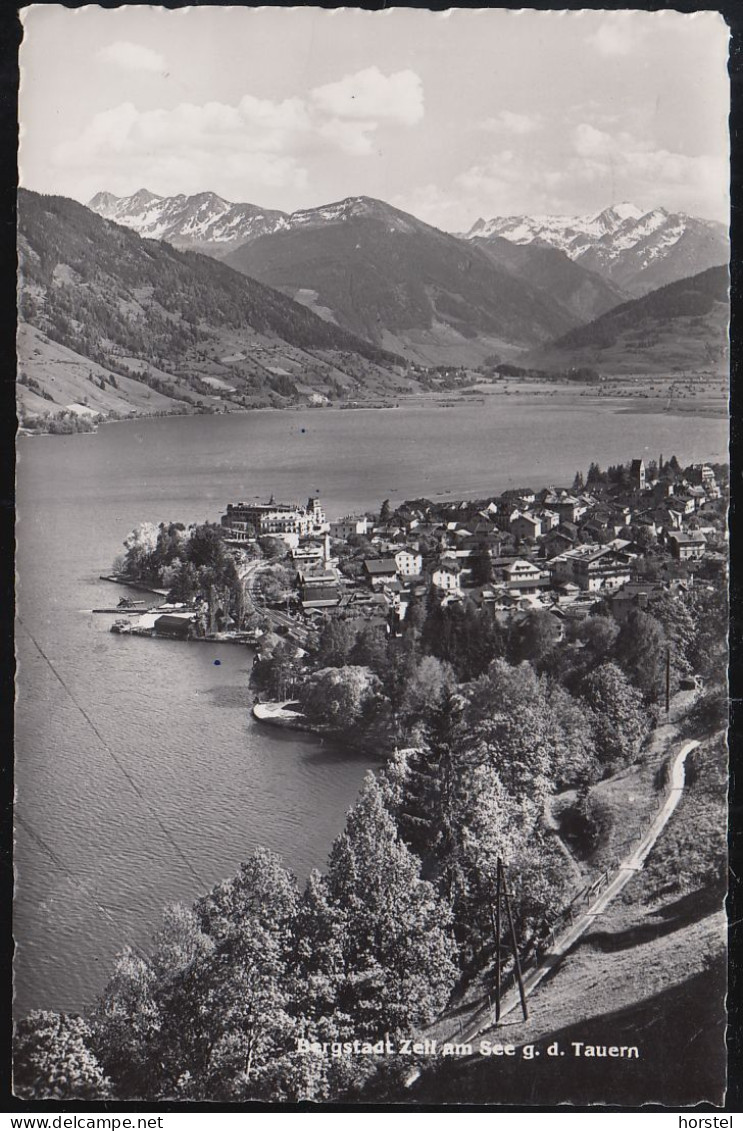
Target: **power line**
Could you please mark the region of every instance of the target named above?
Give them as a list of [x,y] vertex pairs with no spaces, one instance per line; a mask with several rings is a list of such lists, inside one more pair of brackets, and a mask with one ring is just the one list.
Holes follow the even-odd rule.
[[[28,835],[79,890],[83,895],[87,899],[118,929],[120,924],[110,912],[108,908],[98,900],[87,888],[86,884],[76,876],[47,843],[19,813],[16,808],[14,815],[14,821],[25,830]],[[143,958],[147,957],[139,947],[135,947]]]
[[150,804],[132,776],[111,748],[88,713],[77,700],[64,680],[31,632],[19,616],[18,621],[73,703],[80,712],[122,775],[160,829],[166,839],[187,869],[202,888],[207,888],[208,884],[198,873],[162,821],[157,812]]

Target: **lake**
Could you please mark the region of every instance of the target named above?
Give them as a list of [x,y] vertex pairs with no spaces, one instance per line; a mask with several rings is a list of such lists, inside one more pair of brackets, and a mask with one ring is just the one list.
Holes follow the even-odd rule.
[[408,498],[482,496],[513,486],[570,482],[577,469],[675,453],[681,462],[727,459],[727,422],[721,419],[626,412],[626,403],[586,398],[571,405],[512,396],[445,409],[429,404],[385,410],[317,410],[156,419],[103,426],[98,434],[20,439],[18,470],[18,685],[16,775],[17,795],[15,937],[15,1007],[20,1016],[34,1008],[77,1010],[91,1002],[104,984],[116,952],[126,944],[145,949],[167,902],[190,901],[236,869],[259,843],[277,851],[301,879],[312,866],[322,867],[371,761],[313,738],[260,728],[249,715],[248,677],[253,654],[244,648],[117,637],[108,632],[112,617],[91,615],[92,607],[115,604],[122,590],[97,579],[110,565],[128,531],[139,522],[218,520],[226,502],[255,498],[298,499],[319,493],[330,517]]

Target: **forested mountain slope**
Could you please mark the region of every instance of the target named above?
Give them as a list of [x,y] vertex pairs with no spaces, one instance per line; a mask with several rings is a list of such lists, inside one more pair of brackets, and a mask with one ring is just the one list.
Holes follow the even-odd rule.
[[533,281],[517,277],[476,245],[438,230],[380,201],[360,196],[290,217],[286,228],[247,242],[224,260],[241,271],[287,292],[347,329],[417,361],[432,363],[476,364],[489,353],[518,350],[558,336],[582,320]]
[[729,305],[729,275],[726,267],[715,267],[687,279],[680,280],[616,307],[587,325],[572,330],[546,347],[530,355],[530,363],[545,368],[591,367],[606,373],[677,371],[692,369],[699,371],[721,371],[727,364]]
[[[20,190],[18,212],[20,356],[21,401],[29,390],[52,407],[67,404],[68,393],[75,401],[75,390],[65,388],[62,376],[69,371],[60,358],[59,346],[71,352],[83,368],[90,362],[104,371],[92,370],[92,385],[107,381],[106,373],[130,378],[177,402],[212,408],[224,402],[240,405],[282,403],[337,387],[376,391],[406,383],[396,357],[324,320],[290,298],[207,257],[176,250],[166,243],[146,239],[98,216],[74,201]],[[56,389],[49,376],[52,370],[59,378]],[[88,407],[107,411],[92,401]],[[33,339],[29,352],[22,347]]]

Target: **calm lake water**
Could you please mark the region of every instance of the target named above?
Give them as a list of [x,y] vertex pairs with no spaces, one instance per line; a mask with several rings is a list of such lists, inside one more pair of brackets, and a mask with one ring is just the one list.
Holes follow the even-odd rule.
[[247,684],[252,654],[240,648],[130,639],[108,633],[112,618],[87,611],[116,602],[122,591],[99,580],[137,522],[217,520],[227,501],[271,495],[288,500],[320,493],[330,517],[404,498],[486,495],[516,485],[571,481],[576,469],[675,452],[681,461],[726,459],[726,421],[685,416],[633,415],[604,400],[563,406],[511,397],[446,410],[432,405],[391,410],[264,412],[233,416],[173,418],[106,426],[96,435],[22,439],[18,447],[18,654],[16,896],[14,916],[16,1008],[80,1009],[95,998],[122,946],[146,947],[167,902],[191,900],[237,868],[259,843],[277,851],[300,877],[324,861],[371,762],[314,739],[262,729],[250,718]]

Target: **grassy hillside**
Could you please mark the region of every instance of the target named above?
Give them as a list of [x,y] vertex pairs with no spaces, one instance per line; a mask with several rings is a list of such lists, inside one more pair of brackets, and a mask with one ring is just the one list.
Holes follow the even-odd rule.
[[572,330],[549,345],[528,355],[530,364],[544,368],[588,366],[607,373],[627,373],[696,370],[721,371],[727,364],[727,330],[729,315],[728,272],[726,267],[715,267],[692,277],[672,283],[637,299],[621,304],[587,325]]
[[[725,1013],[726,967],[724,910],[727,748],[722,734],[707,738],[687,759],[687,784],[682,800],[640,872],[560,964],[529,998],[529,1019],[525,1023],[517,1010],[484,1036],[492,1041],[539,1045],[541,1057],[530,1062],[473,1056],[433,1062],[411,1091],[415,1102],[554,1104],[558,1103],[638,1105],[655,1101],[676,1107],[704,1100],[721,1104],[725,1086]],[[638,1060],[581,1059],[573,1054],[572,1043],[638,1046]],[[546,1047],[556,1040],[566,1057],[547,1058]]]
[[481,361],[483,354],[505,345],[525,347],[560,334],[580,320],[547,292],[494,262],[481,248],[435,229],[380,202],[364,201],[365,208],[330,220],[261,236],[231,253],[225,262],[249,275],[291,294],[353,332],[378,343],[389,341],[406,356],[426,362],[439,344],[447,351],[444,360],[462,364]]
[[[323,396],[350,389],[357,395],[411,387],[396,357],[324,320],[282,294],[205,256],[177,251],[165,243],[143,239],[63,197],[43,197],[21,189],[19,196],[18,244],[19,248],[20,400],[28,412],[52,411],[81,403],[104,413],[284,404],[317,394]],[[84,390],[74,374],[83,372]]]

